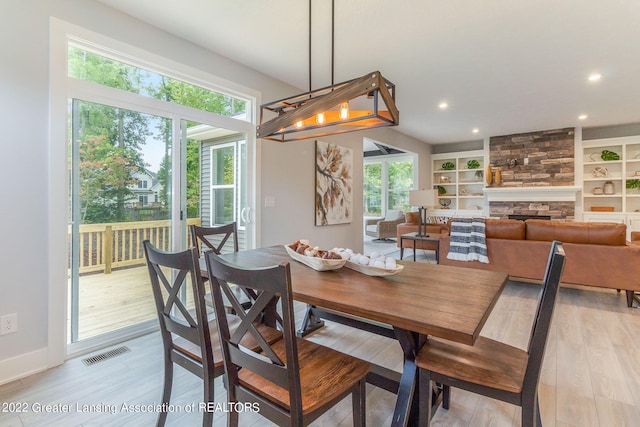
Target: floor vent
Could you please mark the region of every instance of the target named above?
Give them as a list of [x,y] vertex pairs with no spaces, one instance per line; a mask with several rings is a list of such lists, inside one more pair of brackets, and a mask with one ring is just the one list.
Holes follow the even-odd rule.
[[130,351],[129,347],[123,346],[96,355],[82,360],[86,366],[90,366],[100,362],[120,355]]

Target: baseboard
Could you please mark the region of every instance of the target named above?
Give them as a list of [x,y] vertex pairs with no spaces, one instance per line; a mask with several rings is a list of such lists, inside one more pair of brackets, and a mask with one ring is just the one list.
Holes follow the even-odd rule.
[[0,361],[0,385],[8,383],[48,369],[48,351],[46,347],[29,353],[24,354]]

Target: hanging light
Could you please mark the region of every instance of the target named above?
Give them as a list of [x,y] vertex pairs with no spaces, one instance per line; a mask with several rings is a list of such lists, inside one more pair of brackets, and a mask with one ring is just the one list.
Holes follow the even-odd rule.
[[384,126],[395,126],[399,124],[399,112],[395,104],[395,85],[383,77],[378,70],[355,79],[336,84],[333,83],[334,57],[333,23],[334,19],[334,1],[332,0],[332,34],[331,38],[332,48],[332,85],[320,89],[312,90],[311,73],[311,0],[309,0],[309,91],[298,95],[261,105],[260,110],[260,124],[256,129],[256,137],[283,142],[314,138]]
[[349,116],[349,107],[348,102],[345,102],[340,104],[340,119],[344,120],[348,118]]

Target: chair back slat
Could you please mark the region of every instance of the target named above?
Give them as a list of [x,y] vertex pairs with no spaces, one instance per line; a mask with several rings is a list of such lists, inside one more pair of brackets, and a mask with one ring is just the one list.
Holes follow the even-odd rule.
[[[204,245],[219,256],[222,252],[222,250],[229,239],[232,238],[233,250],[235,253],[239,250],[237,226],[236,221],[222,226],[202,227],[195,225],[189,225],[192,241],[200,255],[205,251],[202,245]],[[221,240],[218,243],[214,242],[213,237],[217,237]]]
[[[201,351],[203,363],[208,360],[213,363],[210,333],[204,297],[204,286],[202,282],[197,253],[194,247],[181,252],[171,253],[160,251],[146,239],[143,243],[162,336],[165,348],[173,348],[173,333],[199,346]],[[191,285],[196,310],[189,310],[185,304],[180,298],[183,287]]]
[[536,391],[550,327],[557,298],[561,278],[566,258],[562,243],[553,240],[539,297],[530,337],[528,349],[529,359],[525,375],[523,390],[531,390]]
[[279,365],[271,363],[271,360],[267,358],[263,359],[256,357],[256,354],[248,354],[240,348],[236,346],[230,345],[229,348],[230,359],[231,363],[237,366],[242,366],[253,372],[259,371],[264,378],[285,389],[288,389],[288,374],[286,365]]
[[[212,288],[227,379],[230,388],[239,386],[238,372],[240,368],[250,371],[288,390],[289,394],[291,413],[294,419],[300,415],[302,410],[298,354],[295,334],[290,267],[288,261],[268,268],[249,269],[234,265],[219,257],[213,252],[206,252],[205,258]],[[281,324],[285,353],[283,358],[278,356],[272,345],[264,338],[254,324],[262,319],[265,309],[275,309],[274,303],[277,299],[281,312]],[[230,334],[226,320],[220,317],[224,310],[222,296],[223,292],[237,310],[241,321],[233,335]],[[243,309],[230,289],[230,283],[251,291],[256,297],[251,308]],[[255,352],[239,346],[240,340],[248,333],[257,341],[260,351]]]

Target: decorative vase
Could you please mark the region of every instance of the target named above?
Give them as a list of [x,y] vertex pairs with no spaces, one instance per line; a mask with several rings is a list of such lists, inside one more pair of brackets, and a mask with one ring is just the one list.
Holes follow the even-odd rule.
[[494,181],[496,185],[500,185],[501,183],[501,169],[499,168],[497,168],[495,174]]
[[486,169],[486,171],[485,176],[487,185],[491,185],[492,183],[492,172],[491,167],[489,164]]
[[606,181],[603,187],[604,193],[605,194],[610,195],[615,194],[615,189],[614,185],[612,181]]

